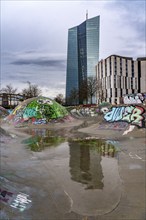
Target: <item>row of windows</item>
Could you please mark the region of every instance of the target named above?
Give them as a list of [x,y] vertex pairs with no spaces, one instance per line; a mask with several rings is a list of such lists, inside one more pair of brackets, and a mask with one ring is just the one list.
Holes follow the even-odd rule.
[[112,87],[115,88],[130,89],[137,89],[138,85],[138,79],[136,78],[122,76],[118,76],[114,75],[113,81],[113,85],[111,82],[112,81],[111,76],[104,77],[100,80],[102,80],[102,84],[103,88],[107,88],[107,89]]
[[123,89],[125,90],[122,89],[112,88],[109,90],[106,89],[104,92],[104,98],[108,99],[106,98],[117,97],[123,97],[123,95],[131,93],[135,93],[137,91],[133,89],[128,90],[130,89]]
[[[131,60],[131,67],[129,70],[128,66],[128,62],[129,61],[125,60],[125,65],[124,62],[123,63],[122,58],[120,58],[120,62],[119,64],[117,60],[115,56],[115,58],[114,63],[113,62],[111,59],[111,57],[103,61],[105,62],[104,64],[102,60],[98,66],[98,71],[99,73],[101,68],[101,77],[103,77],[103,70],[105,70],[105,75],[107,75],[107,68],[108,70],[107,66],[109,65],[110,75],[112,74],[112,68],[114,68],[113,71],[114,69],[114,74],[117,75],[117,73],[120,73],[121,76],[125,71],[125,75],[128,76],[128,72],[129,73],[131,72],[130,76],[131,74],[134,78],[134,71],[135,73],[134,65],[134,61]],[[114,64],[115,65],[113,66],[111,65]],[[118,70],[119,68],[119,72]]]

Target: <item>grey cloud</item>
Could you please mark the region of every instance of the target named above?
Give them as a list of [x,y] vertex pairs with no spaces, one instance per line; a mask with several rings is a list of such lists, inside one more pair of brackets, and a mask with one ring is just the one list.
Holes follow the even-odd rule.
[[37,52],[37,50],[28,50],[23,53],[29,54],[33,54]]
[[9,64],[18,65],[35,65],[43,67],[47,67],[55,69],[59,69],[64,70],[66,65],[65,60],[54,60],[44,59],[40,58],[42,59],[20,59],[12,62]]
[[142,53],[138,52],[137,53],[136,57],[135,55],[135,51],[138,49],[134,48],[130,50],[130,49],[123,48],[122,50],[119,50],[115,52],[117,54],[123,56],[125,56],[125,53],[127,57],[131,57],[135,59],[139,57],[143,57],[144,55]]
[[[136,12],[139,10],[145,9],[143,8],[145,4],[145,3],[146,2],[142,1],[137,0],[139,1],[132,0],[126,1],[128,0],[120,0],[122,1],[117,0],[113,0],[111,1],[107,1],[107,3],[105,5],[106,8],[110,8],[111,9],[115,8],[116,9],[121,9],[119,10],[123,9],[127,11],[128,12],[132,11],[133,13],[133,11]],[[130,16],[130,13],[129,14]]]
[[23,66],[19,65],[21,66],[18,66],[17,71],[16,71],[15,67],[10,68],[8,72],[6,70],[5,73],[3,75],[2,80],[12,82],[12,84],[16,82],[24,83],[27,81],[37,84],[41,86],[44,86],[52,88],[63,88],[63,84],[65,84],[65,71],[60,69],[58,70],[49,70],[49,68],[43,68],[43,70],[36,68],[27,68],[29,67],[25,65]]
[[123,16],[123,19],[121,19],[121,28],[123,25],[127,25],[129,26],[134,30],[136,31],[137,35],[137,39],[139,39],[143,41],[145,40],[145,27],[146,23],[145,18],[145,1],[137,1],[133,0],[129,1],[122,1],[116,0],[114,1],[108,1],[106,5],[105,3],[105,7],[108,9],[112,9],[114,11],[116,10],[119,15],[119,16]]

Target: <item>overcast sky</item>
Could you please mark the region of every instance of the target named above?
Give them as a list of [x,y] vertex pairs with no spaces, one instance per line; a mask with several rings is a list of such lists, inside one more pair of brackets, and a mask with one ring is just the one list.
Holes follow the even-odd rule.
[[127,0],[123,1],[119,0],[110,0],[104,1],[100,0],[90,1],[92,0],[84,1],[50,1],[36,0],[29,1],[21,0],[17,1],[9,0],[1,0],[1,88],[10,83],[20,92],[22,88],[26,87],[26,81],[30,81],[32,83],[38,84],[42,90],[44,95],[53,98],[59,93],[65,94],[66,72],[67,45],[68,29],[81,23],[85,20],[86,15],[86,11],[88,8],[88,19],[100,14],[100,59],[104,59],[112,54],[134,57],[134,58],[146,56],[146,49],[145,44],[146,38],[145,34],[146,16],[146,4],[145,0]]

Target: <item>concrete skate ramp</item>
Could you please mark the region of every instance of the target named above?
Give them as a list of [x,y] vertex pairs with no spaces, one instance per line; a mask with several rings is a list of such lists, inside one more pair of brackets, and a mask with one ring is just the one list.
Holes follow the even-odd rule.
[[7,110],[1,106],[0,107],[0,118],[1,118],[5,117],[9,114]]
[[14,122],[14,124],[26,123],[27,122],[35,124],[45,124],[52,120],[57,120],[68,116],[68,111],[62,106],[53,100],[49,99],[51,98],[43,97],[37,97],[29,99],[28,99],[24,101],[15,108],[12,112],[6,119],[8,121]]

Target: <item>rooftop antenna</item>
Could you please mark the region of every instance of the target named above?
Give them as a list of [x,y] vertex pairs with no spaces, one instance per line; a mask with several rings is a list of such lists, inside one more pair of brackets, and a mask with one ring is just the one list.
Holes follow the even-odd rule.
[[88,10],[86,10],[86,21],[88,18]]

